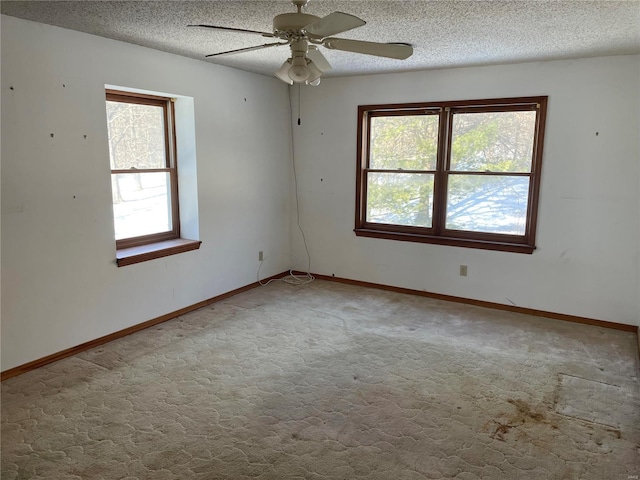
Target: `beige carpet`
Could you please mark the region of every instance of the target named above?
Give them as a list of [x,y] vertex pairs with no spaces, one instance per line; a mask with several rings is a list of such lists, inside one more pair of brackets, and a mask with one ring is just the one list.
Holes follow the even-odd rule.
[[2,479],[318,479],[454,479],[626,480],[640,476],[640,412],[636,338],[634,334],[321,281],[300,287],[279,283],[247,292],[158,326],[2,383]]

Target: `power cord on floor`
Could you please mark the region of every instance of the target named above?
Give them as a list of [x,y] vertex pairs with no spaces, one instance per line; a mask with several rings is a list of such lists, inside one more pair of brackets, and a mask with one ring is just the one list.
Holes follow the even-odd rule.
[[[260,285],[265,286],[274,281],[282,281],[289,284],[298,285],[303,285],[311,282],[316,279],[310,272],[311,258],[305,234],[300,222],[300,214],[298,188],[295,155],[295,148],[293,136],[293,107],[291,99],[291,92],[289,92],[289,102],[291,122],[290,123],[291,154],[294,178],[294,184],[296,207],[296,222],[302,237],[307,257],[307,268],[306,273],[300,274],[296,274],[294,269],[290,269],[288,275],[284,277],[276,279],[271,279],[266,282],[260,281],[260,270],[264,261],[260,261],[257,273],[257,281]],[[300,109],[300,84],[298,84],[298,109]],[[298,125],[301,125],[300,114],[298,111]]]
[[[257,281],[261,286],[265,286],[273,282],[277,281],[281,281],[285,283],[296,285],[303,285],[309,283],[316,278],[312,275],[311,275],[309,271],[300,273],[295,271],[294,269],[289,270],[289,274],[284,277],[278,278],[272,278],[265,282],[260,279],[260,271],[263,264],[269,257],[265,257],[262,261],[260,261],[257,273]],[[286,256],[295,257],[293,254],[286,254]]]

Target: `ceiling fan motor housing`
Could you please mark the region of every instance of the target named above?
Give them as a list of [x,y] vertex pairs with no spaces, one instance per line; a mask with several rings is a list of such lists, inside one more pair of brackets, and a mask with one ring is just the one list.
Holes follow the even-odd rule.
[[300,13],[284,13],[286,14],[281,14],[275,17],[273,21],[273,29],[274,33],[277,37],[286,39],[298,36],[302,36],[301,30],[320,19],[320,17],[308,14]]

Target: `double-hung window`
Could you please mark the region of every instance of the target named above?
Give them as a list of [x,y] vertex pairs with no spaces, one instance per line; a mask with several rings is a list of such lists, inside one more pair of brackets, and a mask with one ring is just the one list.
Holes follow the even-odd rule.
[[106,106],[116,247],[118,251],[118,262],[120,266],[197,248],[200,242],[180,239],[177,168],[176,159],[175,109],[173,100],[166,97],[112,90],[106,90]]
[[547,97],[518,98],[393,105],[359,106],[356,217],[356,235],[390,239],[527,253],[535,250],[535,234]]

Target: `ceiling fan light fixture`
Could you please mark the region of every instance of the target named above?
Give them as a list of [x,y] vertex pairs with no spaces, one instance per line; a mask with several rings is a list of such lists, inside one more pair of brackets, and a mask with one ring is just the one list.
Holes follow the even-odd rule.
[[283,63],[283,64],[277,72],[276,70],[275,76],[284,82],[290,85],[293,85],[293,80],[289,77],[288,73],[291,67],[290,58]]
[[288,75],[291,80],[297,83],[301,83],[306,81],[310,75],[309,69],[305,66],[292,66],[289,70]]
[[311,72],[307,65],[307,60],[302,56],[296,56],[291,59],[291,66],[288,72],[288,75],[290,79],[297,83],[303,83],[308,80],[311,75]]
[[276,77],[292,86],[295,83],[303,83],[309,85],[315,86],[319,85],[321,77],[323,73],[311,60],[303,57],[294,57],[286,60],[275,74]]
[[[311,59],[307,59],[307,67],[309,71],[309,76],[306,80],[305,83],[310,85],[317,86],[321,77],[323,73],[315,64]],[[313,83],[316,82],[318,83]]]

